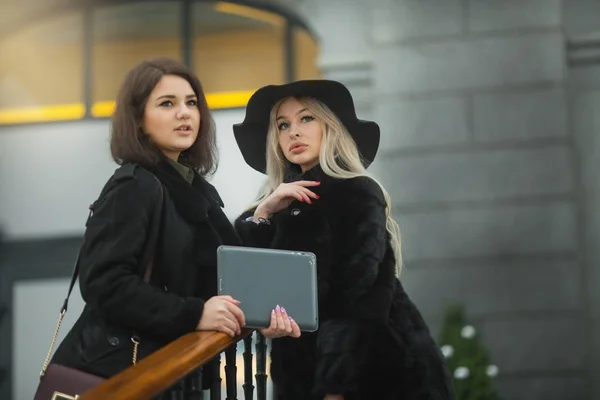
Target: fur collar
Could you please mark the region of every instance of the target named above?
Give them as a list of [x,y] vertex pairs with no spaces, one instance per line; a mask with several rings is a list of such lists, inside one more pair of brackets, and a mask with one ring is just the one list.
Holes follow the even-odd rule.
[[307,171],[303,173],[298,165],[292,164],[284,171],[284,183],[288,183],[295,182],[301,180],[320,181],[321,185],[333,182],[336,179],[327,175],[323,170],[319,164]]

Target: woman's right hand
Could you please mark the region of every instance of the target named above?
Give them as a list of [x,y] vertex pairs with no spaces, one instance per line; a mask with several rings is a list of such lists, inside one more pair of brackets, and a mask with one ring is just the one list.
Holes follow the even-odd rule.
[[320,182],[314,181],[298,181],[296,182],[280,184],[273,192],[259,204],[253,216],[258,217],[268,218],[270,215],[286,208],[295,200],[306,202],[310,204],[312,203],[312,199],[319,199],[319,196],[307,188],[320,185]]
[[234,299],[230,296],[214,296],[204,303],[204,310],[201,318],[197,326],[196,330],[206,331],[210,330],[223,332],[232,337],[241,334],[241,327],[245,327],[245,317],[242,311],[239,307],[240,302]]

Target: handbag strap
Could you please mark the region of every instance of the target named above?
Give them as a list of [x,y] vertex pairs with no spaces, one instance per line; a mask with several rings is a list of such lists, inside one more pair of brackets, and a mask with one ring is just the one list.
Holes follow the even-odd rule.
[[[161,182],[153,175],[158,182],[160,191],[160,198],[154,208],[151,226],[148,237],[143,249],[141,260],[146,262],[146,267],[143,278],[144,282],[149,284],[154,266],[155,250],[160,228],[160,224],[164,199],[164,190]],[[50,359],[62,321],[68,309],[68,303],[74,286],[79,274],[80,259],[81,253],[85,244],[85,238],[78,251],[75,262],[66,298],[63,303],[55,330],[52,339],[50,347],[44,362],[40,376],[43,377],[49,364]],[[137,363],[137,349],[139,342],[139,336],[135,331],[131,339],[134,344],[133,364]],[[95,203],[89,206],[89,211],[88,220],[93,215]]]

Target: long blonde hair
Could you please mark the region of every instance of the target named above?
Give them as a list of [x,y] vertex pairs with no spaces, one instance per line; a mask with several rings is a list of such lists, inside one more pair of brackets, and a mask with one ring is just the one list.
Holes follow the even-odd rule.
[[[391,216],[391,201],[388,193],[380,182],[368,173],[363,165],[356,145],[352,137],[344,126],[332,111],[323,103],[313,98],[296,98],[316,119],[321,125],[323,133],[319,157],[319,163],[325,174],[333,178],[342,179],[348,179],[362,176],[366,176],[375,181],[380,187],[383,193],[386,204],[386,229],[389,234],[396,261],[396,275],[400,276],[402,265],[401,239],[399,226]],[[248,208],[254,208],[273,192],[284,180],[285,169],[289,163],[285,157],[279,145],[278,137],[277,112],[280,106],[288,98],[284,98],[277,102],[271,111],[268,131],[266,155],[266,167],[267,179],[260,191],[258,199]]]

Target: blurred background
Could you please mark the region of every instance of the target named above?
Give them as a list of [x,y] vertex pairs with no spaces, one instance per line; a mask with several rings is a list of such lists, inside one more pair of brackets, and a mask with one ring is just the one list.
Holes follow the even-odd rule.
[[[600,0],[272,0],[268,1],[132,0],[0,0],[0,361],[0,399],[29,400],[33,395],[83,232],[87,209],[115,168],[108,150],[109,119],[117,90],[126,72],[141,60],[157,56],[169,56],[190,65],[202,80],[217,123],[221,165],[213,180],[223,197],[229,218],[235,218],[255,196],[263,177],[245,165],[233,138],[232,124],[242,121],[247,100],[257,87],[300,79],[327,78],[343,81],[354,95],[360,118],[377,120],[382,129],[382,141],[377,160],[370,169],[388,188],[402,233],[405,264],[402,280],[449,359],[459,357],[457,345],[448,342],[448,307],[458,304],[464,311],[460,337],[476,341],[486,355],[485,373],[504,400],[600,400],[600,128]],[[83,304],[77,292],[63,326],[62,337],[76,318]],[[455,379],[464,383],[479,372],[455,369],[461,362],[450,361]]]

